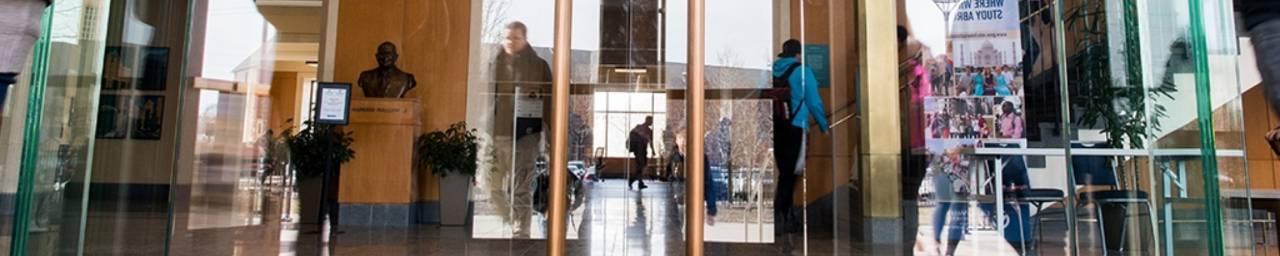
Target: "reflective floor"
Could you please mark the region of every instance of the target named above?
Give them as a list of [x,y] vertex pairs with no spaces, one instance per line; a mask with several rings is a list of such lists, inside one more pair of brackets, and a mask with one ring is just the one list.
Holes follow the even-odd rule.
[[[175,231],[170,241],[172,255],[545,255],[545,242],[537,239],[476,239],[476,234],[492,223],[477,223],[472,227],[442,227],[435,225],[421,225],[409,228],[341,227],[339,233],[328,237],[314,227],[301,227],[291,220],[297,220],[296,206],[281,187],[273,186],[260,193],[241,193],[261,201],[260,213],[248,218],[261,219],[261,224],[229,228],[209,228],[187,231]],[[574,216],[569,228],[576,235],[568,240],[569,255],[683,255],[685,249],[682,195],[683,187],[680,183],[649,182],[649,189],[641,191],[628,189],[624,180],[607,180],[589,185],[589,200]],[[163,255],[167,215],[164,207],[149,207],[98,204],[89,216],[86,239],[85,255]],[[880,255],[885,248],[869,249],[845,237],[813,232],[806,236],[800,234],[778,237],[769,243],[717,242],[736,238],[726,236],[750,236],[750,229],[772,233],[772,226],[746,228],[727,220],[706,227],[706,255],[843,255]],[[1015,251],[994,231],[974,228],[958,246],[957,255],[1016,255]],[[1027,255],[1065,255],[1066,228],[1060,224],[1043,226],[1040,251]],[[1090,249],[1098,244],[1088,223],[1082,223],[1081,255],[1102,255],[1100,251]],[[927,244],[915,244],[915,255],[936,255],[920,249]],[[931,216],[932,207],[923,207],[919,216]],[[931,225],[926,217],[917,223],[923,229]],[[902,246],[904,253],[913,246]],[[536,235],[543,227],[536,225]],[[64,255],[72,251],[58,250]],[[57,239],[51,234],[46,239]]]
[[[283,212],[297,207],[288,207],[282,189],[273,188],[263,201],[263,221],[260,225],[236,228],[218,228],[197,230],[172,238],[172,255],[545,255],[545,242],[535,239],[474,239],[471,227],[442,227],[435,225],[421,225],[411,228],[341,227],[339,233],[326,240],[320,233],[274,216],[284,216]],[[683,188],[679,183],[649,182],[649,188],[642,191],[628,189],[624,180],[607,180],[591,184],[589,200],[569,228],[577,235],[568,241],[570,255],[682,255],[685,250],[683,212],[680,195]],[[743,235],[739,228],[727,222],[707,227],[707,255],[803,255],[803,237],[799,235],[784,237],[785,243],[714,243],[713,236]],[[114,236],[116,239],[90,239],[86,252],[90,255],[154,255],[163,249],[158,241],[141,236]],[[163,213],[151,218],[134,219],[139,215],[134,213],[125,221],[106,215],[90,216],[105,225],[129,225],[135,227],[163,227],[165,220]],[[835,255],[832,240],[809,239],[810,255]],[[849,245],[839,248],[840,255],[862,254]],[[488,223],[475,223],[475,230],[481,232]],[[111,234],[93,234],[89,236],[112,237]],[[125,230],[116,228],[102,228],[101,230]],[[533,231],[541,233],[542,226]],[[759,232],[772,232],[770,228]],[[140,245],[135,247],[119,245]],[[296,221],[296,213],[291,215]]]

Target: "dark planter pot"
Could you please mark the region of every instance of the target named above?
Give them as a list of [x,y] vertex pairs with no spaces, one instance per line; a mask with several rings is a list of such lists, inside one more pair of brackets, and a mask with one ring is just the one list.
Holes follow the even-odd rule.
[[297,182],[297,189],[299,204],[300,225],[319,225],[321,222],[319,216],[323,190],[323,177],[309,177],[307,178],[298,178]]
[[470,214],[470,198],[473,176],[453,174],[441,178],[438,187],[440,195],[440,224],[446,226],[463,226],[467,224],[468,217]]

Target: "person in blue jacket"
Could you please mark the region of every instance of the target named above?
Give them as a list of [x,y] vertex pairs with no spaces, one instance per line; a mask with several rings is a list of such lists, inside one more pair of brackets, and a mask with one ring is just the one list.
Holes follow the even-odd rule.
[[973,73],[973,89],[972,96],[980,96],[984,95],[986,82],[986,69],[978,68],[976,72]]
[[995,80],[995,92],[996,96],[1011,96],[1012,92],[1009,86],[1010,79],[1005,75],[1007,71],[1002,67],[994,67],[995,71],[992,75]]
[[801,63],[800,55],[802,51],[802,43],[792,38],[783,44],[782,51],[773,65],[774,88],[785,89],[786,99],[779,99],[773,104],[785,104],[785,109],[782,114],[775,110],[774,119],[774,156],[778,172],[777,190],[775,194],[775,223],[779,223],[775,233],[794,233],[800,231],[799,217],[792,213],[793,199],[797,177],[803,175],[807,135],[811,122],[815,122],[819,129],[825,133],[829,128],[825,106],[818,91],[819,85],[818,80],[810,68]]

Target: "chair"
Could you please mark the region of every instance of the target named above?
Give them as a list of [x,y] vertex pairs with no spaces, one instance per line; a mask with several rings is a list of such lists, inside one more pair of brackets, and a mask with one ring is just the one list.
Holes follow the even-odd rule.
[[[1152,229],[1152,239],[1154,245],[1157,223],[1154,206],[1151,202],[1149,193],[1138,190],[1126,190],[1118,189],[1118,182],[1115,167],[1112,163],[1112,156],[1072,156],[1072,164],[1077,185],[1091,185],[1110,186],[1112,190],[1093,191],[1080,193],[1078,197],[1077,208],[1092,204],[1098,220],[1098,228],[1103,236],[1101,240],[1103,249],[1108,251],[1113,250],[1124,251],[1128,229],[1127,225],[1119,225],[1119,230],[1108,231],[1106,223],[1106,214],[1105,210],[1109,207],[1118,207],[1127,213],[1130,205],[1137,204],[1144,206],[1147,211]],[[1072,148],[1080,149],[1101,148],[1112,148],[1105,143],[1073,143]],[[1131,215],[1123,215],[1125,220]]]
[[1022,193],[1018,198],[1022,201],[1032,204],[1036,209],[1036,215],[1032,216],[1033,222],[1034,234],[1037,238],[1035,242],[1032,247],[1039,251],[1039,244],[1043,239],[1043,233],[1041,227],[1045,213],[1045,204],[1060,203],[1065,200],[1065,192],[1059,189],[1041,188],[1032,188]]
[[[1004,192],[1006,200],[1018,203],[1026,203],[1036,207],[1037,212],[1042,209],[1044,204],[1064,201],[1063,200],[1065,194],[1061,189],[1039,188],[1031,188],[1025,157],[1020,155],[1004,155],[997,158],[1002,163],[1002,182],[1001,187],[1012,186],[1018,186],[1024,188],[1016,191]],[[1022,148],[1021,144],[995,143],[986,143],[983,147],[992,148]],[[1031,247],[1038,248],[1037,244],[1042,240],[1042,235],[1037,229],[1033,229],[1032,234],[1021,233],[1021,238],[1024,243],[1027,235],[1033,235],[1038,238],[1033,242]],[[1033,228],[1040,225],[1039,213],[1035,216],[1032,216]],[[988,191],[991,192],[997,190],[1003,191],[1003,189],[992,189]],[[1026,232],[1025,227],[1024,230],[1019,232]],[[1025,225],[1024,221],[1021,225]]]

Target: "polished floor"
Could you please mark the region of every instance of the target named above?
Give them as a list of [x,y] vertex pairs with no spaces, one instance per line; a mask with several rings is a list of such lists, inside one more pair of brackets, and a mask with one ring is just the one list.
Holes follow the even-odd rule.
[[[215,206],[222,203],[195,204],[187,209],[175,209],[174,223],[189,223],[186,228],[166,229],[170,220],[167,207],[141,202],[91,202],[84,235],[85,255],[163,255],[166,250],[175,255],[545,255],[545,242],[540,239],[476,238],[504,232],[501,223],[480,220],[470,227],[442,227],[435,225],[421,225],[409,228],[342,227],[338,233],[318,232],[316,227],[302,227],[296,224],[297,208],[292,198],[283,196],[288,191],[280,187],[225,192],[239,198],[220,208],[225,210],[203,209],[199,205]],[[588,201],[572,215],[568,245],[569,255],[683,255],[685,250],[683,207],[680,183],[649,182],[650,188],[641,191],[628,188],[623,180],[608,180],[588,185]],[[927,243],[891,248],[870,248],[849,238],[851,234],[815,231],[774,237],[772,224],[761,210],[769,207],[752,206],[751,202],[727,202],[720,205],[721,212],[714,226],[702,223],[706,229],[706,255],[910,255],[933,255]],[[958,247],[957,255],[1018,255],[995,231],[981,228],[981,223],[971,223],[972,227]],[[76,248],[72,242],[80,239],[71,232],[41,232],[33,236],[30,255],[74,255]],[[1043,226],[1040,248],[1025,255],[1066,255],[1066,228],[1060,224]],[[1081,224],[1080,255],[1103,255],[1098,246],[1096,232],[1087,221]],[[919,207],[918,217],[922,236],[928,236],[932,206]],[[219,212],[234,212],[219,218]],[[536,238],[542,229],[534,229]],[[247,210],[256,214],[242,215]],[[1274,252],[1273,246],[1263,250]]]

